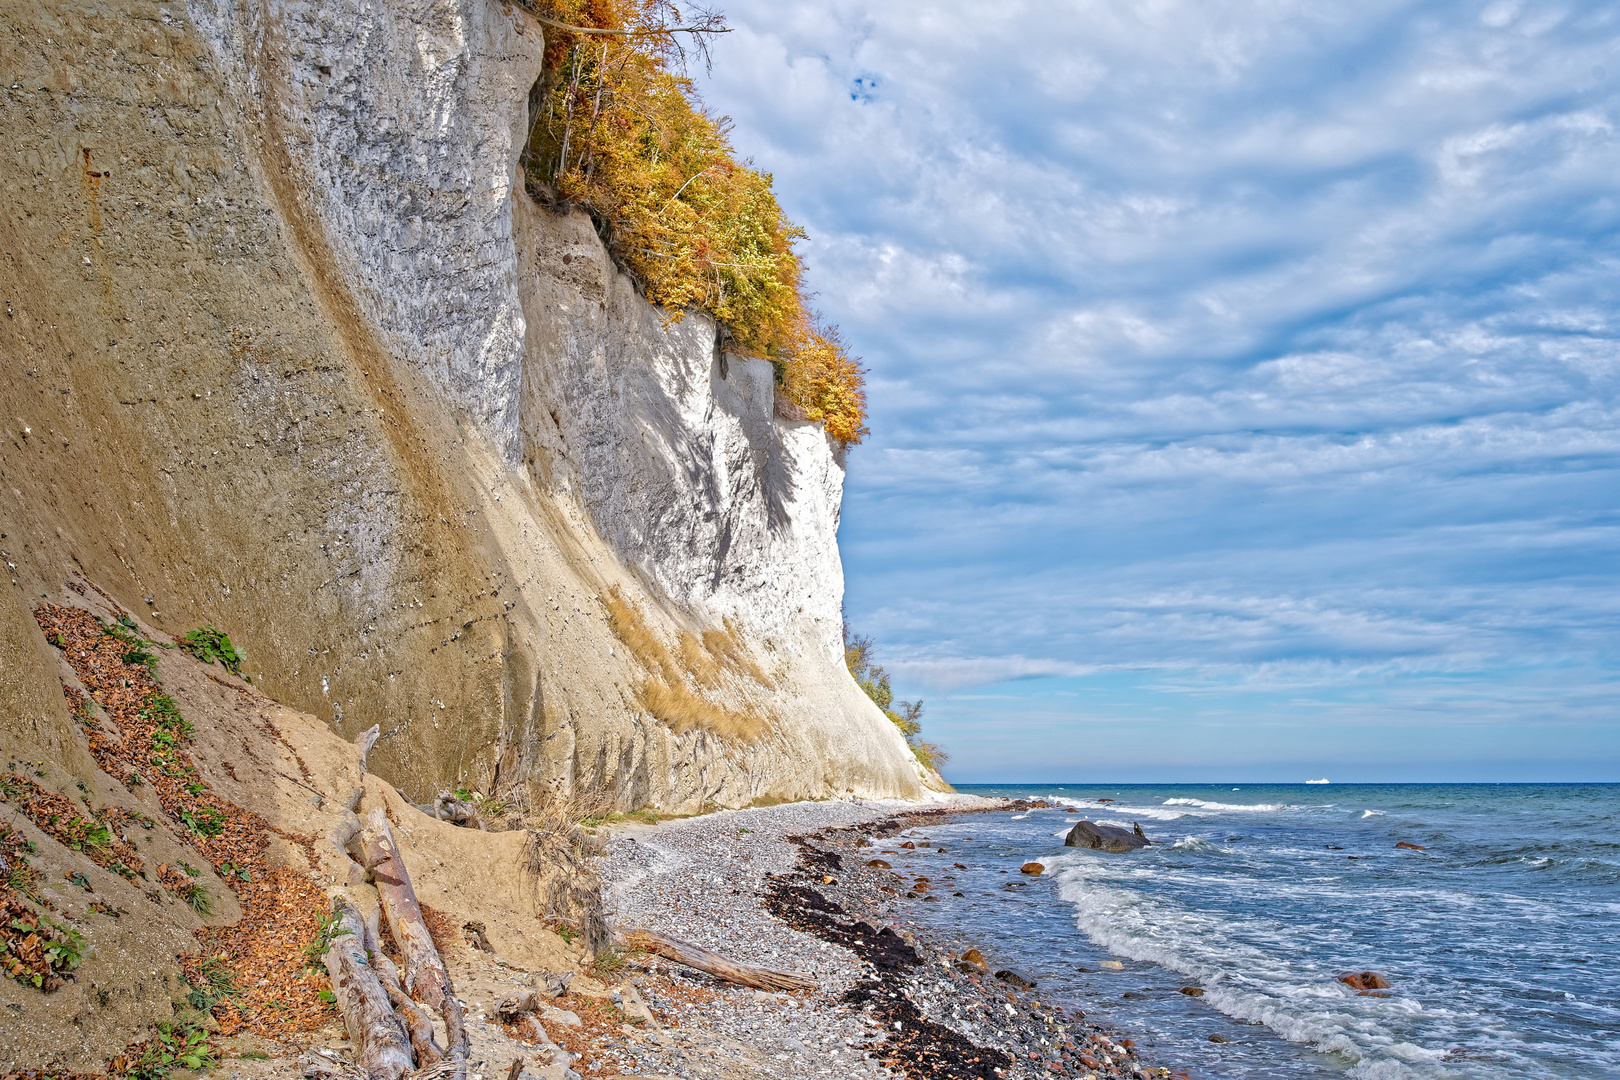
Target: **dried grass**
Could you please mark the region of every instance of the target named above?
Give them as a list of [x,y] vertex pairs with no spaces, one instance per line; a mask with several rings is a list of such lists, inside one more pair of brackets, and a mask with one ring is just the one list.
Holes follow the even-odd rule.
[[738,674],[745,675],[766,689],[775,689],[775,682],[757,664],[743,642],[739,627],[728,617],[722,630],[708,630],[703,633],[703,642],[708,652]]
[[677,646],[677,654],[684,669],[699,686],[710,689],[717,689],[722,683],[722,671],[714,656],[688,631],[682,631]]
[[763,736],[768,728],[760,716],[726,708],[697,695],[682,684],[672,686],[657,679],[649,679],[639,688],[638,697],[647,710],[678,733],[697,728],[723,737],[751,743]]
[[753,710],[741,710],[714,701],[701,691],[724,691],[728,674],[770,690],[775,686],[750,656],[736,625],[727,619],[722,630],[708,629],[700,638],[686,630],[679,635],[674,655],[647,624],[638,608],[614,587],[604,598],[611,628],[650,675],[637,690],[639,701],[649,713],[678,733],[698,729],[726,738],[751,743],[763,737],[770,728],[765,718]]
[[579,937],[593,956],[608,948],[611,941],[603,911],[600,884],[587,859],[602,850],[578,824],[581,820],[608,812],[611,801],[603,794],[588,796],[553,797],[527,816],[527,838],[520,864],[521,873],[531,883],[537,912],[542,920],[555,923],[565,938]]

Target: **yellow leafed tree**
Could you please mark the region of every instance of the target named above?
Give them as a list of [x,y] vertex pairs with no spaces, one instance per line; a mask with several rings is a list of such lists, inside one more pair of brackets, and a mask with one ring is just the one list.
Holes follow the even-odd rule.
[[[783,213],[772,191],[772,177],[736,160],[728,138],[728,123],[709,115],[681,70],[684,58],[677,36],[683,12],[664,0],[535,0],[524,4],[546,24],[547,53],[524,163],[531,185],[558,200],[580,205],[592,213],[614,257],[637,278],[648,300],[663,307],[677,320],[692,309],[706,312],[722,324],[729,348],[773,362],[785,413],[820,422],[835,439],[856,444],[866,434],[863,371],[833,329],[821,323],[808,308],[794,242],[805,235]],[[716,17],[699,14],[692,37],[721,28]]]

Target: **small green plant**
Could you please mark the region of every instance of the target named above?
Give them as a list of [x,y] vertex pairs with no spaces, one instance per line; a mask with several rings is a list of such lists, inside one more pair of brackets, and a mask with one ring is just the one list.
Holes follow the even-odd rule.
[[593,977],[609,984],[613,983],[626,966],[627,956],[623,950],[611,946],[595,956],[591,966]]
[[73,817],[61,830],[59,838],[76,850],[94,854],[98,854],[111,848],[113,839],[111,831],[105,824],[79,817]]
[[199,964],[196,978],[187,997],[188,1004],[200,1011],[208,1011],[221,1001],[238,993],[235,976],[223,959],[217,956],[203,957]]
[[186,634],[179,643],[181,648],[205,663],[217,663],[232,673],[241,675],[241,656],[226,634],[210,623]]
[[180,812],[180,820],[190,831],[207,838],[218,837],[223,831],[228,816],[224,813],[211,807],[188,807]]
[[46,919],[47,924],[57,934],[45,948],[45,957],[53,970],[60,972],[71,971],[82,962],[85,944],[82,937],[76,929]]
[[178,738],[190,738],[196,729],[182,716],[177,704],[171,696],[160,692],[154,692],[147,697],[137,715],[152,722],[166,738],[159,740],[154,732],[154,741],[170,745]]
[[216,1051],[208,1044],[209,1032],[201,1026],[167,1023],[158,1025],[143,1055],[131,1068],[126,1080],[164,1080],[175,1070],[181,1068],[198,1071],[212,1067],[218,1060]]
[[324,956],[336,938],[346,935],[352,935],[352,931],[341,926],[338,911],[335,907],[333,911],[320,915],[317,932],[306,946],[304,952],[307,971],[320,973],[325,971]]
[[170,875],[165,877],[165,886],[168,891],[192,908],[199,916],[206,917],[213,914],[214,893],[206,886],[175,875],[171,871]]
[[27,897],[37,903],[41,901],[42,897],[38,890],[38,874],[25,864],[10,868],[5,879],[5,885],[12,890]]

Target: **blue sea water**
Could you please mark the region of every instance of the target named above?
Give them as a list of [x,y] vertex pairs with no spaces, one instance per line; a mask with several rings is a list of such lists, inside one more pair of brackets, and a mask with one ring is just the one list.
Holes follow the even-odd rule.
[[[943,902],[913,905],[913,918],[1039,980],[1038,997],[1066,1004],[1138,1041],[1150,1063],[1189,1070],[1194,1078],[1546,1078],[1620,1078],[1620,785],[1063,785],[961,786],[966,793],[1046,799],[1084,814],[1058,809],[971,816],[956,823],[912,830],[946,851],[904,851],[895,869],[929,875]],[[1139,822],[1155,846],[1126,856],[1062,847],[1066,827],[1081,817],[1127,827]],[[1387,997],[1359,996],[1336,976],[1371,969],[1392,982]],[[1030,859],[1047,866],[1038,879],[1017,872]],[[1180,994],[1183,985],[1204,988],[1200,999]]]

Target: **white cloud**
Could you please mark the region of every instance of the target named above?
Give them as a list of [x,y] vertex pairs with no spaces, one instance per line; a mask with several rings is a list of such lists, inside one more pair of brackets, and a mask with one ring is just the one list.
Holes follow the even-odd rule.
[[[867,0],[730,0],[735,33],[721,44],[707,99],[736,120],[737,145],[775,175],[785,206],[812,232],[806,251],[812,288],[871,368],[874,439],[853,454],[843,532],[851,618],[883,641],[900,681],[932,692],[1016,678],[1103,678],[1124,670],[1184,673],[1201,697],[1284,692],[1294,679],[1370,689],[1355,714],[1422,722],[1442,701],[1423,673],[1512,682],[1515,665],[1568,666],[1570,714],[1590,718],[1619,644],[1620,542],[1620,195],[1620,81],[1591,73],[1620,70],[1620,12],[1612,8],[1383,0],[1331,7],[1295,0],[1030,3],[897,5]],[[1493,717],[1531,700],[1540,717],[1557,714],[1557,695],[1543,688],[1493,698]]]

